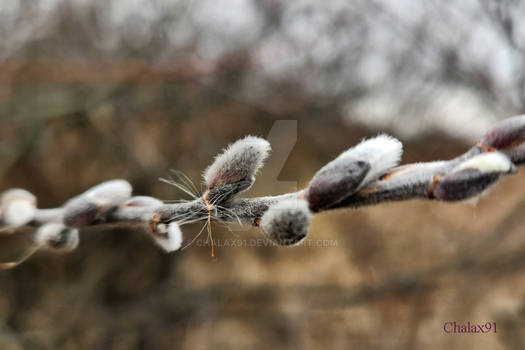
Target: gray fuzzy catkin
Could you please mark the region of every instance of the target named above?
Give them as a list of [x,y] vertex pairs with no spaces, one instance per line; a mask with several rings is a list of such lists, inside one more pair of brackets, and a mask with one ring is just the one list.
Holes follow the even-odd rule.
[[247,189],[252,185],[254,181],[253,177],[249,180],[243,180],[233,183],[226,184],[209,189],[207,193],[207,200],[215,205],[220,205],[226,202],[237,194]]
[[305,199],[308,201],[310,209],[315,212],[338,202],[354,193],[363,180],[370,169],[370,165],[364,161],[358,160],[337,159],[318,171],[310,182],[305,193]]
[[123,202],[131,198],[132,188],[130,184],[126,181],[121,179],[116,179],[100,183],[92,187],[83,193],[71,199],[64,204],[64,223],[69,226],[74,227],[79,227],[86,226],[92,223],[102,215],[112,210]]
[[382,134],[370,139],[366,139],[357,145],[340,154],[337,158],[330,162],[318,171],[311,181],[305,193],[305,197],[314,212],[333,206],[352,195],[367,184],[377,179],[389,169],[398,164],[402,153],[402,145],[400,141],[386,134]]
[[92,223],[97,219],[101,212],[102,208],[95,202],[89,198],[82,196],[71,199],[67,202],[64,207],[63,221],[67,226],[74,227],[81,227],[86,226]]
[[434,189],[433,194],[437,199],[448,201],[455,201],[464,200],[482,194],[487,188],[498,180],[502,175],[511,173],[516,171],[516,167],[507,156],[499,152],[490,152],[477,155],[459,164],[445,176],[439,180]]
[[513,163],[517,165],[525,163],[525,115],[521,115],[515,117],[504,119],[492,127],[484,136],[481,141],[482,145],[490,147],[499,150],[509,156]]
[[521,115],[514,117],[505,119],[494,125],[484,136],[481,141],[485,145],[499,150],[513,147],[524,142],[525,140],[525,115]]
[[206,186],[210,190],[223,185],[246,181],[248,182],[239,188],[244,191],[253,183],[255,174],[262,166],[271,149],[270,144],[265,140],[261,138],[252,136],[248,136],[237,141],[230,145],[220,154],[216,157],[214,161],[205,171],[203,175]]
[[357,189],[363,188],[366,185],[375,180],[385,173],[385,172],[398,164],[401,158],[403,147],[401,142],[395,138],[386,134],[382,134],[372,138],[364,140],[355,146],[342,153],[335,161],[346,159],[351,159],[364,161],[368,163],[370,168],[365,177]]
[[437,183],[434,189],[433,194],[436,199],[446,201],[461,201],[473,197],[482,193],[489,186],[495,182],[500,178],[500,174],[494,173],[485,174],[476,169],[469,168],[458,171],[448,175]]
[[308,232],[310,219],[312,215],[308,207],[308,203],[304,200],[300,199],[286,199],[271,206],[262,217],[260,225],[260,229],[267,238],[280,245],[290,245],[299,244],[306,236]]
[[130,183],[125,180],[121,179],[116,179],[103,182],[90,188],[79,196],[84,196],[89,198],[97,203],[97,204],[107,206],[118,204],[130,198],[132,193],[132,187]]
[[51,222],[43,225],[37,229],[34,240],[36,244],[49,249],[66,252],[74,250],[79,245],[79,234],[78,229],[68,227],[61,223]]

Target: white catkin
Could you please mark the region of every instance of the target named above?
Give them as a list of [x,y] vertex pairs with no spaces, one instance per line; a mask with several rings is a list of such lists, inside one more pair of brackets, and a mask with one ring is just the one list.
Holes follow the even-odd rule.
[[483,153],[475,156],[461,163],[453,169],[452,169],[451,173],[454,172],[469,168],[476,169],[483,173],[507,173],[513,171],[514,166],[510,159],[505,155],[500,152],[490,152],[488,153]]
[[28,191],[21,189],[12,189],[3,193],[0,198],[0,205],[2,213],[2,218],[4,223],[10,226],[18,226],[23,225],[33,220],[36,213],[36,197]]
[[122,206],[136,207],[140,207],[159,206],[163,204],[163,202],[162,201],[156,198],[149,196],[134,196],[129,199],[122,204]]
[[126,181],[122,179],[115,179],[117,180],[112,180],[101,183],[87,190],[83,195],[88,198],[100,205],[106,205],[117,204],[123,202],[131,197],[132,190],[132,186]]
[[179,225],[174,220],[167,225],[163,224],[159,224],[157,227],[157,231],[162,234],[166,235],[166,238],[156,234],[152,235],[154,242],[166,252],[172,252],[180,249],[183,240],[183,236]]
[[401,142],[395,138],[385,134],[381,134],[373,138],[364,140],[360,143],[344,152],[336,159],[347,158],[365,161],[370,165],[370,169],[358,189],[363,187],[383,174],[387,170],[397,165],[400,161],[403,150]]
[[243,180],[252,180],[257,171],[261,168],[271,149],[270,144],[264,139],[252,136],[248,136],[235,142],[227,147],[222,153],[217,156],[212,164],[204,171],[203,176],[205,183],[209,189],[226,184],[237,182]]
[[64,205],[64,223],[69,226],[75,227],[79,227],[91,224],[95,220],[114,206],[120,205],[131,197],[132,189],[131,185],[126,181],[121,179],[117,179],[104,182],[92,187],[83,193],[67,201]]

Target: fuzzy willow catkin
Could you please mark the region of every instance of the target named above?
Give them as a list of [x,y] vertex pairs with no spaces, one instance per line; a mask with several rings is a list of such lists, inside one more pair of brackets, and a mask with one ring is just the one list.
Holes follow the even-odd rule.
[[226,201],[237,194],[250,188],[254,182],[257,171],[261,168],[271,149],[270,144],[265,140],[261,138],[252,136],[248,136],[237,141],[230,145],[221,153],[216,157],[214,161],[204,172],[203,176],[207,189],[206,198],[209,202],[218,204]]
[[111,210],[116,206],[127,200],[131,197],[132,189],[131,185],[125,180],[118,179],[104,182],[89,189],[80,195],[71,199],[64,204],[64,223],[69,226],[74,227],[80,227],[89,225]]
[[299,243],[306,238],[308,232],[310,220],[312,215],[309,209],[308,203],[304,200],[300,199],[287,199],[279,202],[271,206],[262,217],[260,224],[260,228],[264,235],[272,241],[280,245],[294,245]]
[[33,194],[23,189],[12,189],[4,192],[0,197],[0,211],[3,222],[9,226],[20,226],[30,222],[35,217],[37,199]]
[[491,185],[501,178],[501,176],[515,172],[516,168],[509,158],[500,152],[492,152],[478,155],[458,165],[449,173],[437,182],[433,190],[433,195],[438,199],[448,201],[454,201],[467,199],[481,194]]
[[401,142],[394,138],[383,134],[371,139],[365,140],[356,146],[349,149],[327,164],[318,171],[310,182],[306,190],[305,196],[310,206],[310,210],[317,211],[327,208],[343,200],[359,190],[372,181],[377,179],[387,170],[398,164],[402,153],[402,146]]
[[52,250],[67,252],[73,250],[79,245],[79,234],[78,229],[65,226],[64,224],[55,222],[49,222],[39,227],[36,231],[34,239],[35,243],[40,246]]

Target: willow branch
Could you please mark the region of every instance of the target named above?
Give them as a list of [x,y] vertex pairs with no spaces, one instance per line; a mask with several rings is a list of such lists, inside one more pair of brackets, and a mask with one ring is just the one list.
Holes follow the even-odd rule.
[[259,227],[264,236],[277,244],[284,245],[298,244],[307,236],[310,219],[315,213],[331,210],[375,205],[387,202],[417,199],[448,201],[460,201],[478,197],[499,180],[516,172],[516,166],[525,162],[525,115],[506,119],[495,125],[478,143],[465,153],[450,160],[409,164],[398,166],[402,152],[402,143],[389,135],[382,135],[366,140],[344,152],[319,170],[313,177],[307,187],[299,191],[275,196],[240,198],[239,194],[250,188],[270,151],[270,146],[265,139],[249,136],[232,144],[219,154],[203,174],[205,189],[204,194],[196,195],[189,180],[182,173],[175,173],[179,180],[165,180],[193,196],[193,200],[174,203],[164,203],[156,198],[145,196],[132,196],[132,186],[124,180],[113,180],[98,185],[67,201],[60,208],[38,209],[35,196],[21,188],[5,191],[0,198],[0,212],[4,227],[3,234],[16,234],[18,228],[30,226],[35,229],[33,245],[37,247],[68,251],[77,248],[79,228],[96,225],[102,227],[110,223],[147,225],[152,239],[166,251],[179,250],[183,241],[180,226],[195,222],[235,222]]

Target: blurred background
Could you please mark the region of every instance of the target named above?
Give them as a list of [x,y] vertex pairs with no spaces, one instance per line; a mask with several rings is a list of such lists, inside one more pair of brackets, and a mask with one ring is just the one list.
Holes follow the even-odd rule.
[[[54,207],[100,181],[123,177],[133,184],[135,193],[153,195],[166,200],[188,198],[175,188],[158,181],[173,169],[182,170],[199,186],[202,171],[224,145],[248,134],[266,137],[277,120],[297,121],[271,140],[278,159],[263,169],[252,195],[281,192],[283,185],[303,187],[318,168],[363,138],[387,131],[404,142],[403,163],[451,158],[465,151],[496,121],[525,111],[525,1],[496,1],[281,0],[133,0],[0,1],[0,190],[22,186],[37,195],[40,207]],[[65,256],[41,252],[15,269],[0,272],[0,349],[9,349],[372,349],[525,349],[525,242],[525,177],[522,172],[506,179],[476,205],[413,201],[315,215],[307,245],[291,248],[270,247],[264,244],[224,246],[236,239],[262,239],[256,228],[242,231],[214,225],[214,236],[223,242],[211,260],[209,247],[201,243],[170,255],[163,254],[140,230],[90,230],[82,235],[79,249]],[[497,323],[497,333],[469,335],[445,334],[444,322]],[[184,226],[185,239],[191,239],[202,226]]]

